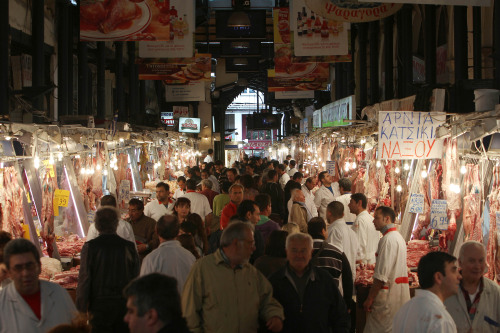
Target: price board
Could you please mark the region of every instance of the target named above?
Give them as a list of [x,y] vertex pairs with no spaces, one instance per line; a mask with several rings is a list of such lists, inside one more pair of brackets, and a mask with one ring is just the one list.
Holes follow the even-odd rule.
[[59,216],[59,207],[68,207],[69,201],[70,191],[68,190],[56,189],[54,193],[53,206],[54,212],[54,216]]
[[430,228],[434,229],[443,230],[447,230],[449,221],[448,222],[447,209],[447,201],[445,200],[433,199],[431,206],[431,219]]
[[409,206],[408,208],[410,213],[423,213],[424,211],[424,195],[422,194],[412,193],[409,200]]
[[326,171],[333,177],[335,177],[336,162],[334,161],[327,161],[325,162],[326,166]]

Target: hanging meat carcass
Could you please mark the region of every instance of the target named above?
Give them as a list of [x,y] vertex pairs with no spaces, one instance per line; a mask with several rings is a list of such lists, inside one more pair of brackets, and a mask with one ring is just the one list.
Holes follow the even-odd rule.
[[467,164],[466,166],[467,170],[465,178],[466,178],[464,186],[464,204],[463,223],[465,239],[468,240],[474,240],[482,242],[481,213],[481,186],[479,176],[479,164]]
[[497,279],[500,274],[500,259],[498,255],[499,236],[500,230],[497,229],[496,222],[496,212],[500,211],[500,166],[495,166],[493,172],[493,181],[490,193],[488,197],[489,203],[489,214],[490,226],[487,250],[487,257],[486,259],[488,268],[487,277],[493,280]]
[[14,167],[7,167],[0,170],[0,189],[2,192],[0,203],[2,206],[2,219],[1,230],[11,233],[14,238],[19,238],[23,236],[24,231],[21,224],[23,217],[22,194],[22,190],[19,186],[17,179],[17,173]]
[[429,181],[427,177],[423,177],[420,175],[416,175],[420,177],[419,184],[419,193],[424,195],[424,212],[418,216],[418,224],[417,228],[413,231],[412,236],[413,239],[420,239],[421,234],[424,228],[426,228],[429,226],[430,222],[431,203],[429,193]]

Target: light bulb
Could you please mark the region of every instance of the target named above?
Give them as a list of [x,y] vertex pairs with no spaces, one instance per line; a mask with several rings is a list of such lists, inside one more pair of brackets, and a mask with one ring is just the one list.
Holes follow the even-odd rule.
[[38,156],[35,156],[34,159],[34,166],[37,170],[39,168],[40,164],[40,160]]
[[103,174],[105,176],[109,175],[108,174],[108,170],[106,169],[104,169]]
[[397,185],[396,190],[396,191],[401,192],[402,190],[402,186],[401,185]]
[[49,163],[50,165],[54,165],[55,163],[55,161],[52,153],[51,152],[49,159]]
[[378,168],[382,167],[380,166],[382,165],[380,161],[377,161],[376,163],[376,167]]
[[355,169],[357,166],[356,162],[352,162],[351,167],[353,169]]
[[394,171],[397,175],[398,174],[400,173],[400,168],[398,167],[396,167]]
[[341,143],[345,143],[346,141],[344,137],[342,137],[341,142]]
[[322,164],[322,167],[326,167],[326,165],[324,161]]
[[118,169],[119,168],[115,165],[113,168],[113,170],[117,171]]
[[421,175],[422,178],[426,178],[428,175],[428,174],[426,170],[422,170]]
[[63,153],[61,152],[59,152],[58,155],[58,161],[62,161],[63,157]]
[[82,167],[80,170],[80,174],[82,175],[86,174],[86,169]]
[[454,193],[459,194],[461,190],[460,185],[456,184],[455,183],[454,189]]
[[367,143],[366,142],[366,139],[362,138],[364,139],[361,139],[360,143],[363,144]]
[[460,173],[463,174],[465,174],[467,171],[467,169],[465,165],[462,165],[460,169]]
[[93,175],[95,173],[95,169],[93,168],[89,171],[91,171],[90,174]]
[[5,136],[5,140],[9,141],[10,140],[13,138],[9,136]]
[[101,165],[99,164],[96,165],[96,170],[101,170]]
[[409,170],[410,168],[409,164],[407,163],[405,163],[404,166],[404,170]]
[[80,159],[82,157],[78,154],[76,155],[75,156],[76,159]]
[[123,138],[119,138],[119,142],[124,142],[124,139]]

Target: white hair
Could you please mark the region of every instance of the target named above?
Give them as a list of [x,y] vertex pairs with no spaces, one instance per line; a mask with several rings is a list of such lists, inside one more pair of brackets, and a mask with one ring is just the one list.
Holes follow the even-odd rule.
[[486,255],[486,251],[484,245],[481,243],[477,241],[470,240],[465,242],[464,242],[461,247],[459,253],[459,260],[462,261],[464,257],[465,254],[470,247],[475,247],[482,250],[485,255]]
[[284,248],[288,249],[289,247],[290,242],[297,240],[301,241],[306,240],[308,240],[309,243],[312,250],[313,246],[313,241],[312,237],[308,234],[299,232],[300,233],[297,233],[289,234],[286,239],[286,247]]
[[301,189],[293,189],[291,192],[291,197],[294,202],[297,197],[300,190],[301,193],[302,192]]

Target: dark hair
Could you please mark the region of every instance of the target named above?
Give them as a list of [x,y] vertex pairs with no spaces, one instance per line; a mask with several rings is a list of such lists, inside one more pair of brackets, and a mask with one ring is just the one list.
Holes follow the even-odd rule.
[[328,173],[327,171],[323,171],[319,173],[318,178],[321,182],[322,182],[325,176],[325,174],[329,174]]
[[326,229],[326,224],[323,218],[321,217],[314,217],[308,222],[307,226],[307,230],[309,234],[314,239],[324,239],[323,230]]
[[177,236],[177,240],[181,243],[181,246],[188,250],[188,251],[192,253],[195,258],[198,259],[200,258],[200,255],[196,248],[196,245],[193,236],[189,233],[185,233]]
[[273,230],[270,234],[266,243],[265,254],[271,256],[275,257],[286,258],[286,251],[285,247],[286,239],[288,235],[288,231],[278,230]]
[[156,224],[156,228],[158,236],[166,240],[170,240],[176,238],[179,232],[179,223],[177,217],[169,214],[161,216]]
[[203,238],[206,232],[205,231],[203,220],[200,215],[195,213],[192,213],[187,216],[186,221],[189,222],[193,223],[196,227],[196,234],[197,234],[202,238]]
[[116,198],[112,195],[106,195],[102,197],[100,201],[100,206],[108,206],[117,207],[117,203]]
[[3,250],[6,244],[11,240],[12,240],[12,235],[6,231],[0,230],[0,263],[3,263],[4,260],[3,255]]
[[256,166],[254,165],[256,164],[250,163],[245,166],[248,167],[249,167],[253,170],[255,170]]
[[195,165],[195,166],[192,167],[192,169],[195,173],[200,172],[200,168],[199,167]]
[[284,164],[283,164],[279,164],[278,166],[279,170],[280,168],[283,172],[286,168]]
[[224,163],[220,160],[216,160],[215,163],[215,165],[224,165]]
[[254,213],[255,209],[255,206],[257,206],[256,202],[252,200],[243,200],[240,204],[237,209],[237,214],[242,220],[246,220],[246,216],[248,212],[253,213]]
[[339,187],[343,189],[345,191],[351,191],[352,183],[350,179],[346,178],[342,178],[337,182],[339,183]]
[[366,210],[368,201],[366,196],[362,193],[356,193],[351,195],[351,199],[355,201],[353,202],[359,203],[357,202],[361,201],[361,205],[364,210],[365,208]]
[[291,167],[295,167],[296,163],[296,161],[294,160],[290,160],[289,164]]
[[333,217],[339,217],[343,216],[344,212],[344,206],[341,202],[335,201],[331,201],[327,206],[327,211],[331,213]]
[[279,166],[279,162],[277,160],[273,160],[270,162],[273,166],[273,168],[277,168]]
[[254,188],[254,181],[252,176],[247,174],[240,176],[240,184],[242,184],[243,185],[245,189],[249,189]]
[[156,185],[157,189],[159,187],[163,187],[166,192],[169,192],[170,191],[170,187],[167,183],[161,182],[160,182]]
[[94,220],[95,227],[99,233],[115,233],[119,222],[119,214],[116,208],[108,206],[104,206],[97,210]]
[[392,208],[385,206],[379,206],[376,210],[376,211],[380,211],[383,217],[390,217],[391,222],[394,223],[395,223],[396,216],[394,211]]
[[229,193],[229,188],[231,187],[232,183],[228,181],[224,181],[221,186],[221,189],[223,193]]
[[292,180],[288,182],[290,182],[290,186],[289,184],[288,187],[291,194],[292,190],[296,189],[300,189],[302,188],[300,184],[301,183],[299,183],[295,181]]
[[177,211],[176,213],[175,208],[176,208],[182,205],[189,205],[187,206],[191,207],[191,203],[190,199],[189,199],[185,197],[178,197],[174,205],[174,215],[177,215]]
[[180,176],[177,178],[177,182],[182,181],[186,182],[186,178],[184,176]]
[[180,230],[185,233],[192,235],[194,237],[197,233],[197,227],[194,222],[186,220],[180,224]]
[[133,303],[138,309],[137,315],[142,318],[149,309],[154,309],[158,314],[159,319],[166,325],[173,325],[186,326],[185,320],[182,316],[180,296],[177,287],[177,279],[160,273],[152,273],[135,279],[126,286],[123,293],[125,298],[133,297]]
[[19,254],[32,253],[34,256],[36,262],[40,264],[40,255],[36,247],[33,243],[28,240],[23,238],[18,238],[20,239],[15,239],[8,242],[5,247],[3,256],[4,256],[5,263],[8,269],[10,269],[9,261],[11,256]]
[[271,199],[270,195],[266,194],[267,193],[263,193],[255,196],[255,202],[259,208],[259,209],[261,212],[267,208],[271,203]]
[[144,203],[140,200],[136,198],[132,198],[129,202],[129,206],[136,206],[138,210],[142,211],[144,208]]
[[192,190],[196,190],[197,183],[195,179],[191,178],[186,181],[186,185],[187,189]]
[[294,172],[292,179],[295,180],[303,178],[303,174],[300,172],[296,172],[295,174]]
[[434,284],[434,273],[439,272],[444,276],[446,275],[445,268],[445,263],[451,263],[456,262],[457,258],[445,252],[430,252],[421,258],[418,265],[418,275],[419,281],[421,288],[426,289],[431,288]]
[[268,181],[271,180],[273,180],[276,175],[277,175],[277,171],[275,170],[269,170],[268,173],[267,177]]
[[284,160],[282,165],[286,165],[287,167],[289,165],[289,161],[288,160]]
[[226,175],[228,171],[229,172],[233,173],[234,176],[238,175],[238,173],[235,168],[231,168],[227,170],[226,173]]
[[208,154],[210,154],[214,153],[214,150],[210,148],[209,150],[208,148]]
[[312,183],[313,181],[313,177],[308,177],[305,182],[306,183]]

